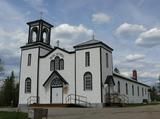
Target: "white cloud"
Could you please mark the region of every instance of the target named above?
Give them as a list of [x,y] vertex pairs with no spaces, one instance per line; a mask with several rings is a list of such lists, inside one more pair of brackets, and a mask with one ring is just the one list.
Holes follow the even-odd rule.
[[140,33],[146,30],[146,29],[143,25],[133,24],[124,23],[120,25],[116,30],[116,35],[123,37],[129,38],[127,37],[133,37],[137,36],[137,33],[139,36],[139,32]]
[[149,30],[140,34],[138,38],[136,39],[135,43],[138,45],[146,47],[151,47],[155,46],[160,45],[160,28],[153,28]]
[[145,55],[141,54],[131,54],[127,56],[126,57],[126,61],[132,62],[144,59],[145,57]]
[[81,42],[86,40],[90,40],[91,38],[91,36],[93,32],[92,30],[87,28],[81,24],[77,26],[73,26],[68,24],[62,24],[58,26],[52,30],[52,34],[51,39],[52,37],[51,41],[52,40],[51,42],[55,45],[55,43],[58,39],[60,42],[60,46],[63,47],[71,49],[74,44],[75,46],[75,43]]
[[144,71],[146,72],[139,72],[139,76],[143,78],[156,78],[154,79],[158,78],[159,74],[158,72]]
[[96,13],[98,14],[93,14],[92,17],[92,21],[98,24],[102,24],[107,23],[110,21],[111,17],[106,14],[102,13]]
[[39,12],[41,12],[41,11],[45,13],[47,13],[47,8],[46,10],[44,0],[23,0],[32,6],[33,8]]
[[19,65],[20,53],[20,46],[24,45],[27,41],[27,33],[26,33],[22,30],[18,29],[14,31],[10,30],[5,30],[7,29],[0,28],[0,37],[1,35],[0,39],[1,43],[0,41],[0,59],[1,57],[3,62],[4,60],[5,70],[6,68],[5,72],[9,72],[14,69],[12,67],[17,70],[15,71],[17,74],[18,69],[17,71]]
[[22,13],[20,12],[12,5],[6,0],[1,0],[0,3],[0,16],[1,22],[3,19],[6,23],[8,21],[12,21],[15,20],[13,21],[20,20],[24,19],[24,17]]

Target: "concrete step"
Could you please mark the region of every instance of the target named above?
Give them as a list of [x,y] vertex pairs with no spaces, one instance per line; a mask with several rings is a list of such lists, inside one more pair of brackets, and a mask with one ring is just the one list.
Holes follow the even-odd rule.
[[86,106],[75,104],[30,104],[29,107],[32,108],[47,108],[50,107],[48,108],[53,107],[84,107]]

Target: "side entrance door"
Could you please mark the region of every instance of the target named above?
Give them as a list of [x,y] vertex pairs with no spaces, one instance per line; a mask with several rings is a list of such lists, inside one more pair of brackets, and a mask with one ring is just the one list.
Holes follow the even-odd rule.
[[62,87],[57,87],[59,88],[52,88],[52,98],[51,96],[52,100],[52,103],[62,104],[62,97],[63,99],[62,92]]

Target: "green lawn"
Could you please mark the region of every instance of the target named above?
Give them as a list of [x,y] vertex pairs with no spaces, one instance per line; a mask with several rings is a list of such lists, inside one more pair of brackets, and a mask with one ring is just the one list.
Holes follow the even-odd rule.
[[0,119],[27,119],[27,113],[17,112],[8,112],[0,111]]

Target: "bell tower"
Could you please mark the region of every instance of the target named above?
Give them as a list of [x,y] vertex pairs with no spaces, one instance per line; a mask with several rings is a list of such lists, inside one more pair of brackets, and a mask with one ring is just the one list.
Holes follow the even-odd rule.
[[28,42],[28,44],[33,44],[38,43],[40,42],[45,44],[46,45],[50,46],[50,42],[51,28],[54,26],[41,19],[40,20],[32,21],[27,23],[29,26]]
[[54,26],[41,19],[40,20],[32,21],[27,23],[29,26],[28,38],[28,42],[23,46],[21,48],[21,55],[20,74],[20,82],[19,101],[19,105],[27,104],[27,99],[29,99],[31,97],[36,97],[36,102],[34,103],[39,103],[40,100],[39,95],[39,85],[40,64],[41,56],[44,56],[52,50],[54,50],[53,49],[50,44],[51,28]]

